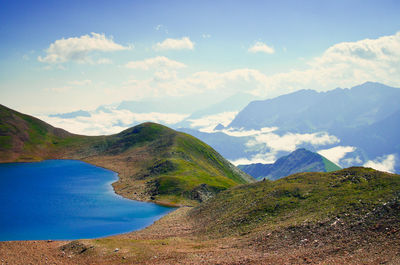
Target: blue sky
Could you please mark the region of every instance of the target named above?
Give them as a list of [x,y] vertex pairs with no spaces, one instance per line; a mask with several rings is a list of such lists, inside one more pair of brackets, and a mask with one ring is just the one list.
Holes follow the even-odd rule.
[[[2,0],[0,11],[0,91],[1,103],[24,112],[35,114],[58,113],[80,109],[91,110],[100,105],[117,103],[123,100],[167,100],[181,97],[198,105],[216,102],[239,92],[251,93],[260,98],[272,97],[304,88],[325,90],[354,85],[367,81],[378,81],[393,85],[400,84],[399,77],[394,77],[399,69],[399,61],[391,61],[378,70],[368,66],[366,61],[358,62],[341,58],[339,62],[332,62],[336,57],[365,48],[364,52],[396,48],[400,26],[400,5],[398,1],[65,1],[20,1]],[[58,59],[50,60],[48,48],[58,40],[74,40],[78,40],[78,45],[71,42],[60,43],[55,52]],[[101,40],[81,53],[72,49],[96,38]],[[160,49],[156,48],[168,39],[177,41]],[[394,69],[390,75],[377,74],[388,69]],[[143,62],[132,67],[127,67],[130,62]],[[361,69],[349,75],[347,69]],[[107,48],[101,46],[106,42],[112,45]],[[337,46],[342,43],[351,43],[345,47]],[[371,63],[379,64],[380,57],[375,60]],[[251,50],[256,45],[260,48]],[[327,52],[333,47],[334,52]]]
[[[369,81],[400,87],[400,0],[279,1],[242,1],[224,0],[204,1],[174,0],[154,0],[76,1],[72,0],[34,1],[0,0],[0,103],[19,111],[37,116],[53,125],[76,133],[94,135],[115,133],[142,122],[153,121],[176,128],[182,126],[213,133],[217,124],[227,125],[250,100],[270,98],[302,89],[313,89],[319,91],[350,87]],[[249,162],[274,162],[278,151],[292,151],[304,142],[314,145],[328,158],[339,163],[340,159],[357,159],[354,146],[341,146],[338,138],[325,132],[316,132],[304,135],[290,132],[280,135],[273,132],[278,128],[263,128],[267,131],[223,131],[235,137],[250,135],[254,137],[266,137],[275,148],[241,160]],[[389,154],[385,157],[361,163],[389,171],[393,171],[396,156]],[[203,109],[224,100],[235,103],[207,109],[207,115],[190,116],[194,111]],[[63,117],[49,115],[84,110],[89,112]],[[117,108],[121,101],[138,101],[130,108]]]

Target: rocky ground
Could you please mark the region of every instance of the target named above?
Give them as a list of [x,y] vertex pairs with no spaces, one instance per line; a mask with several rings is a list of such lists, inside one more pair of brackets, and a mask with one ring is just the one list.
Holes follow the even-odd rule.
[[400,205],[396,200],[369,213],[356,216],[339,216],[334,219],[312,224],[306,223],[273,231],[260,230],[244,235],[218,238],[198,233],[195,220],[190,221],[188,214],[192,207],[182,207],[164,217],[146,229],[121,235],[98,239],[70,241],[34,241],[0,242],[0,264],[400,264],[400,228],[399,219]]

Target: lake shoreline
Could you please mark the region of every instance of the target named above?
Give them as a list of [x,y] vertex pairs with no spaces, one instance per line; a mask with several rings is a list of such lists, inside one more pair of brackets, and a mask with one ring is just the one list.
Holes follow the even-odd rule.
[[[119,176],[118,172],[116,172],[107,168],[96,165],[92,163],[88,163],[88,162],[76,159],[48,159],[50,160],[31,161],[18,162],[2,163],[0,164],[18,164],[16,165],[23,164],[32,164],[46,162],[51,163],[54,161],[62,161],[67,163],[61,164],[62,167],[66,166],[69,167],[75,167],[75,165],[69,163],[72,161],[78,162],[82,164],[84,168],[81,169],[77,168],[78,173],[79,172],[83,171],[82,175],[85,175],[86,169],[83,169],[87,166],[86,165],[90,167],[97,168],[97,170],[104,170],[108,171],[110,173],[105,173],[101,171],[98,172],[97,174],[95,170],[93,174],[97,175],[98,174],[99,178],[94,179],[95,183],[101,183],[103,178],[106,176],[109,178],[113,175],[112,180],[111,180],[104,182],[105,183],[100,185],[107,188],[107,193],[110,194],[106,196],[110,196],[118,198],[118,197],[121,198],[116,200],[119,201],[122,199],[125,201],[130,201],[140,203],[149,203],[154,205],[158,205],[163,207],[167,207],[171,209],[172,211],[179,207],[176,206],[178,205],[172,205],[167,203],[151,201],[138,200],[134,200],[131,198],[127,198],[127,197],[117,193],[115,189],[112,184],[119,180]],[[62,230],[59,232],[55,232],[57,233],[53,234],[53,231],[50,236],[43,238],[43,237],[29,236],[29,234],[28,233],[28,238],[33,238],[31,239],[26,240],[12,239],[6,239],[8,238],[19,237],[17,233],[11,232],[14,230],[9,230],[9,235],[5,234],[4,233],[5,238],[4,239],[6,240],[1,240],[1,242],[30,241],[44,240],[45,241],[49,239],[54,240],[59,240],[63,241],[68,240],[66,241],[71,240],[69,236],[67,235],[64,240],[63,236],[60,238],[59,234]],[[143,219],[141,221],[136,224],[143,227],[126,230],[122,232],[112,233],[108,235],[103,236],[87,237],[74,237],[79,239],[86,238],[99,238],[127,233],[134,231],[140,230],[145,228],[152,224],[154,221],[144,226],[141,225]],[[136,216],[134,212],[127,214],[124,223],[129,224],[129,223],[133,224],[137,222],[132,223],[126,220],[128,220],[134,216]],[[56,164],[45,164],[44,168],[52,168],[56,170],[57,170],[60,165]],[[52,181],[48,182],[47,182],[46,178],[47,178],[46,173],[42,173],[45,174],[40,178],[43,179],[44,177],[44,181],[49,184],[50,189],[53,182]],[[144,211],[149,213],[145,213],[146,215],[150,213],[149,211],[153,212],[156,208],[155,209],[152,205],[151,207],[153,208],[146,209],[148,208],[143,208]],[[36,182],[35,179],[32,179],[32,183],[39,185],[37,188],[41,186],[40,182]],[[66,189],[71,189],[70,185],[65,186],[61,181],[59,185],[60,185],[64,187],[69,187]],[[27,188],[32,189],[30,188],[36,189],[35,186],[31,186],[31,184],[27,184]],[[94,187],[94,191],[98,190],[99,193],[104,188],[100,188],[98,189]],[[65,171],[67,175],[71,171],[67,168],[63,171]],[[20,230],[17,226],[15,231],[24,231],[26,230]],[[19,169],[20,170],[29,170],[24,167]],[[35,231],[41,231],[39,230],[31,230],[36,232],[33,233],[40,235]],[[110,216],[111,220],[114,220],[114,216],[113,218],[112,215]],[[78,233],[81,233],[82,229],[81,227],[80,229]],[[144,218],[140,216],[142,215],[138,215],[138,218]],[[99,217],[104,215],[101,212]],[[44,230],[43,235],[46,235],[46,232]],[[66,179],[63,177],[59,178],[57,179]],[[84,186],[81,186],[85,189],[88,189]],[[54,229],[52,224],[51,228],[49,229]],[[111,226],[115,226],[116,225],[112,225],[113,221],[112,221],[111,225]],[[71,234],[71,237],[74,238],[73,234]],[[81,194],[86,194],[82,189],[83,193]],[[28,227],[26,231],[29,231],[30,231]],[[40,169],[44,166],[39,166]],[[71,168],[73,173],[74,171],[75,170]],[[59,181],[58,180],[54,183],[58,183]],[[81,192],[77,190],[78,194]],[[91,227],[91,229],[87,231],[89,231],[93,230]],[[7,212],[6,208],[3,209]],[[81,166],[79,163],[77,166]],[[35,169],[38,166],[34,166]],[[91,172],[89,173],[88,171],[88,174],[92,174]],[[39,189],[39,195],[41,191]],[[104,195],[100,197],[104,198]],[[97,220],[96,216],[94,220]],[[7,208],[11,207],[13,206],[7,206],[9,207]],[[155,211],[154,213],[158,215]],[[76,209],[80,209],[78,208],[73,208]],[[52,174],[54,175],[54,171]],[[107,174],[111,174],[110,176]],[[89,190],[91,189],[93,188],[89,188]],[[145,206],[141,206],[139,207],[143,207]],[[134,214],[132,217],[132,213]],[[104,225],[103,223],[102,228]],[[3,231],[7,231],[7,228],[6,230]],[[61,192],[64,193],[64,191]],[[128,207],[130,207],[129,204]],[[68,201],[67,199],[66,202]]]

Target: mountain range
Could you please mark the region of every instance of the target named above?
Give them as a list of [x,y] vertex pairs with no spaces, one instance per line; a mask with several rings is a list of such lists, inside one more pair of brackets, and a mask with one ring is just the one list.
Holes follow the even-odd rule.
[[272,180],[279,179],[296,173],[305,172],[329,172],[334,171],[342,169],[335,164],[319,154],[307,150],[303,148],[296,150],[288,155],[280,158],[273,164],[266,164],[258,163],[246,165],[239,165],[238,168],[239,168],[248,174],[259,180],[266,178]]
[[319,92],[312,90],[302,90],[274,98],[261,101],[254,101],[249,104],[241,111],[238,114],[228,127],[250,129],[259,129],[263,127],[271,127],[276,126],[281,130],[304,133],[318,131],[327,131],[337,134],[344,130],[358,128],[362,126],[370,125],[386,118],[400,109],[398,102],[400,98],[400,89],[384,85],[379,83],[368,82],[361,85],[348,89],[343,89],[339,88],[325,92]]
[[[306,148],[314,152],[324,149],[332,148],[339,145],[351,147],[353,151],[347,154],[345,159],[339,161],[342,166],[362,165],[371,160],[390,155],[394,155],[395,159],[394,172],[400,172],[400,141],[398,137],[400,133],[400,89],[378,83],[368,82],[351,88],[339,88],[325,92],[319,92],[312,90],[301,90],[274,98],[263,100],[252,101],[236,115],[230,124],[211,133],[197,132],[192,129],[178,129],[195,135],[215,148],[223,155],[232,161],[244,158],[251,160],[254,155],[271,152],[267,149],[250,149],[249,136],[234,136],[226,134],[224,130],[239,131],[258,131],[263,128],[274,128],[273,133],[281,137],[287,134],[303,134],[326,133],[337,138],[337,143],[315,146],[305,142],[296,144],[296,148]],[[284,150],[275,150],[277,157],[289,154]],[[224,144],[231,141],[234,146]]]

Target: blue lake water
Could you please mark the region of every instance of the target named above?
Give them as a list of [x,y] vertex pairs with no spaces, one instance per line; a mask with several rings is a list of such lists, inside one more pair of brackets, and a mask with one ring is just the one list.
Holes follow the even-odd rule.
[[156,220],[174,209],[150,203],[129,200],[115,194],[110,184],[118,179],[116,173],[84,162],[73,160],[48,160],[43,162],[25,163],[14,163],[0,164],[0,241],[22,240],[67,239],[94,238],[122,233],[143,228],[151,224]]

